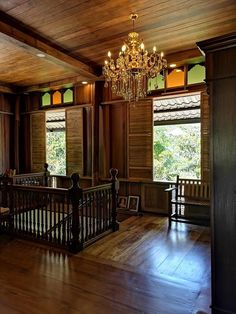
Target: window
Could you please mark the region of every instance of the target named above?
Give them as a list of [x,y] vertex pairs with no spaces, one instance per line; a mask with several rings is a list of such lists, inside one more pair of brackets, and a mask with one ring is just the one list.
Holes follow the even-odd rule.
[[55,111],[54,110],[46,113],[46,158],[49,165],[49,170],[51,174],[58,175],[66,175],[66,150],[65,127],[65,110]]
[[153,158],[154,162],[154,180],[164,180],[171,181],[175,180],[177,175],[186,178],[200,178],[201,144],[200,108],[200,94],[194,94],[181,97],[169,98],[160,98],[155,101],[154,106],[154,146],[153,150],[154,154]]
[[197,84],[203,84],[205,81],[205,77],[206,73],[204,62],[193,64],[184,64],[173,68],[169,68],[162,72],[154,78],[148,78],[148,93],[151,93],[153,91],[161,91],[176,90],[186,88],[189,86]]
[[51,106],[55,106],[69,104],[73,104],[74,93],[74,89],[72,88],[66,88],[68,89],[64,89],[52,91],[48,91],[41,94],[41,106],[44,107]]

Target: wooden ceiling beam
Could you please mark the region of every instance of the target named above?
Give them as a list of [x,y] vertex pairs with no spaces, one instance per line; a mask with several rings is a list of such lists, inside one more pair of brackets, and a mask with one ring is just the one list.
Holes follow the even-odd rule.
[[180,65],[187,63],[191,63],[191,61],[201,62],[204,61],[204,57],[201,53],[199,49],[197,47],[192,49],[177,52],[175,53],[168,54],[164,57],[167,59],[168,64],[172,63],[176,63]]
[[[37,91],[41,91],[45,92],[45,91],[63,88],[69,88],[76,85],[82,85],[81,81],[81,77],[71,77],[73,78],[68,78],[51,82],[48,82],[40,84],[22,87],[19,87],[18,90],[19,93],[27,93]],[[93,82],[93,80],[89,80],[86,82],[91,83]]]
[[63,67],[73,71],[82,77],[89,79],[96,80],[98,77],[98,75],[94,69],[90,66],[71,56],[64,50],[60,47],[54,44],[48,40],[42,37],[32,30],[28,28],[20,22],[1,11],[0,12],[0,32],[18,41],[23,47],[27,48],[31,48],[33,53],[37,51],[42,53],[46,55],[47,59]]
[[17,87],[13,86],[9,84],[1,83],[0,81],[0,93],[6,93],[15,94],[17,91]]

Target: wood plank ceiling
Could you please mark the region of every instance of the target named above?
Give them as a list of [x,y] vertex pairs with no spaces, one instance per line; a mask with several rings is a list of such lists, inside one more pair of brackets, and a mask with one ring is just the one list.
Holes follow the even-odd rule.
[[[236,0],[179,0],[114,0],[110,1],[98,0],[43,0],[39,1],[27,0],[0,0],[0,83],[6,83],[18,86],[28,86],[63,80],[68,81],[97,80],[101,72],[101,67],[109,49],[116,55],[132,27],[131,22],[128,17],[131,12],[136,12],[140,15],[134,29],[139,33],[147,48],[151,49],[154,44],[168,55],[185,51],[196,53],[196,42],[233,32],[236,28]],[[41,51],[47,56],[43,58],[36,57]]]

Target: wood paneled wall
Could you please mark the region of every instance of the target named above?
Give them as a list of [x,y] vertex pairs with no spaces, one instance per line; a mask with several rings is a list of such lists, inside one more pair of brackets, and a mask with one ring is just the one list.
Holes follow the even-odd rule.
[[[83,176],[92,176],[93,150],[93,110],[92,101],[94,97],[94,89],[92,83],[84,86],[75,86],[74,91],[74,105],[70,106],[65,106],[67,124],[66,122],[67,144],[67,174],[77,171]],[[46,159],[46,153],[45,149],[46,139],[45,118],[42,118],[46,110],[57,110],[62,108],[60,105],[49,108],[44,108],[40,109],[41,100],[41,96],[39,92],[35,92],[22,96],[21,105],[20,132],[20,173],[35,171],[40,167],[40,172]]]
[[0,94],[0,173],[4,173],[6,169],[10,168],[14,168],[14,110],[15,96],[7,94]]
[[[153,108],[151,100],[141,101],[135,104],[126,102],[119,100],[114,101],[108,100],[101,105],[100,110],[100,177],[109,177],[109,168],[114,167],[119,168],[120,188],[120,195],[137,195],[141,197],[141,209],[143,210],[167,214],[168,208],[168,198],[164,190],[168,187],[169,183],[161,183],[153,182]],[[209,180],[210,167],[209,164],[209,138],[210,134],[209,105],[208,96],[204,87],[200,86],[198,90],[201,94],[201,159],[202,179]],[[107,99],[112,96],[106,93],[104,97]]]
[[236,313],[236,270],[235,266],[236,262],[236,179],[235,171],[236,167],[236,137],[235,133],[236,121],[236,94],[235,90],[236,84],[236,33],[223,37],[199,43],[202,50],[206,53],[207,79],[209,90],[212,126],[211,131],[211,193],[212,197],[211,212],[212,238],[212,314]]

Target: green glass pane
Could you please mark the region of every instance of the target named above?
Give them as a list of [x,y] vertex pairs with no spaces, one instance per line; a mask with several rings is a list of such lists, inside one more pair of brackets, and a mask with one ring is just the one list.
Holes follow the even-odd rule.
[[42,106],[47,106],[51,104],[51,100],[50,93],[45,93],[42,97]]
[[64,103],[74,102],[73,101],[73,91],[71,89],[67,89],[64,93],[63,95],[64,99]]
[[150,91],[160,89],[164,89],[164,79],[163,75],[160,74],[154,78],[149,79],[148,82],[148,91]]
[[204,82],[205,78],[205,66],[198,64],[196,64],[196,65],[192,67],[190,65],[190,69],[188,71],[188,75],[187,79],[188,85],[191,84],[201,83]]

